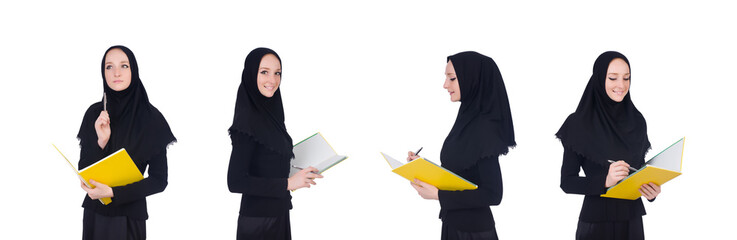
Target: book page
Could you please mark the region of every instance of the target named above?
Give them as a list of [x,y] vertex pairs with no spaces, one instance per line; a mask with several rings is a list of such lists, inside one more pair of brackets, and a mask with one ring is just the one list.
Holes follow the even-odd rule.
[[683,138],[678,141],[658,154],[646,163],[660,168],[666,169],[677,172],[681,172],[682,156],[685,138]]
[[404,165],[404,164],[399,161],[398,161],[395,159],[382,152],[381,153],[382,155],[385,159],[392,169],[395,169]]
[[296,172],[300,171],[299,167],[303,169],[311,166],[317,168],[321,172],[346,158],[345,156],[339,156],[328,143],[320,133],[316,133],[308,138],[296,144],[293,149],[293,152],[295,156],[291,161],[290,176],[294,175]]

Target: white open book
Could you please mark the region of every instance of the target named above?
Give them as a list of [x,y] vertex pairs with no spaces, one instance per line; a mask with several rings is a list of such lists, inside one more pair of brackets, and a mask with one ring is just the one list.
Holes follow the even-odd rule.
[[293,152],[295,157],[291,160],[290,177],[302,169],[312,166],[318,169],[318,173],[321,173],[348,158],[347,156],[339,155],[334,150],[328,143],[322,135],[318,132],[294,145]]

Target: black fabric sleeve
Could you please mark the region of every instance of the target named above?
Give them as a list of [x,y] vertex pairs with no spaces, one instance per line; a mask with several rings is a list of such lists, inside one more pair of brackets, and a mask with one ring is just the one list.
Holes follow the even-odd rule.
[[100,148],[97,142],[98,137],[94,128],[94,123],[98,117],[94,113],[100,114],[96,110],[96,106],[94,103],[86,112],[80,128],[80,132],[78,136],[80,141],[80,159],[78,163],[78,170],[84,169],[110,154],[111,154],[109,144],[106,145],[105,148]]
[[241,193],[247,195],[266,197],[283,198],[289,197],[289,193],[287,189],[287,178],[267,178],[252,176],[250,167],[252,161],[259,161],[257,151],[259,144],[250,137],[236,133],[231,134],[232,144],[232,151],[228,169],[228,187],[231,192],[236,193]]
[[140,181],[126,185],[112,188],[114,196],[111,204],[119,205],[145,198],[147,196],[164,191],[168,183],[168,167],[167,163],[166,148],[158,154],[153,156],[148,162],[148,177],[147,177]]
[[492,205],[499,205],[502,199],[503,189],[502,179],[499,161],[497,157],[481,158],[478,162],[477,168],[479,177],[478,188],[474,190],[454,191],[447,191],[439,190],[438,193],[439,202],[442,209],[450,210],[457,209],[465,209],[485,207]]
[[587,176],[583,177],[579,176],[580,169],[586,159],[569,149],[565,149],[564,152],[563,161],[561,169],[561,180],[560,187],[564,192],[573,194],[596,195],[600,195],[606,193],[607,188],[605,186],[606,176],[606,172],[591,176]]

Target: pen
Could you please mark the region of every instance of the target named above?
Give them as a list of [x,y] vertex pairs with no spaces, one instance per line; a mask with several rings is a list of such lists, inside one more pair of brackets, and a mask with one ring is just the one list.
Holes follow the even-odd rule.
[[[291,165],[292,168],[295,168],[300,170],[304,170],[304,168],[299,167],[295,165]],[[318,174],[318,172],[313,171],[310,173]]]
[[[630,166],[629,169],[632,171],[638,171],[638,169],[636,169]],[[608,160],[609,163],[614,163],[616,162],[612,160]]]
[[104,111],[108,111],[106,109],[107,101],[106,97],[106,93],[104,91],[103,95],[103,99]]
[[417,156],[423,148],[422,146],[420,149],[415,152],[415,156]]

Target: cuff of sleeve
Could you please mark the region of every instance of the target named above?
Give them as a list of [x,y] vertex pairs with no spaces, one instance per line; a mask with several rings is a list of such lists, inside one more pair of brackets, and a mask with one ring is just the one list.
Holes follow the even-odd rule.
[[589,178],[592,180],[590,180],[588,188],[588,192],[595,195],[599,195],[604,194],[606,193],[608,188],[606,187],[605,186],[606,179],[606,175],[600,175],[596,176],[593,176]]
[[655,201],[657,197],[655,198],[654,198],[651,200],[648,199],[649,202],[654,202]]
[[290,195],[290,191],[288,189],[288,178],[284,178],[282,182],[281,180],[281,188],[279,189],[283,189],[282,193],[281,198],[288,198]]
[[448,198],[448,195],[447,195],[449,192],[450,191],[438,190],[438,202],[441,208],[444,206]]

